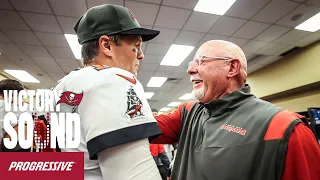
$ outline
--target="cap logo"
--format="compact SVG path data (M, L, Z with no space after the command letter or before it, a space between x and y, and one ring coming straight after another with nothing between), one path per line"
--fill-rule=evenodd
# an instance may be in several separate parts
M128 11L130 14L133 21L136 21L136 19L134 15L133 14L129 8Z

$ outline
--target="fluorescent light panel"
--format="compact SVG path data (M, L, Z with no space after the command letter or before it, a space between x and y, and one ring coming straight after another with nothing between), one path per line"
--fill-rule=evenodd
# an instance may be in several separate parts
M294 28L296 29L305 31L314 32L318 31L320 28L320 11L319 13L310 18L302 23L296 27Z
M184 95L179 98L181 100L188 100L193 98L193 97L192 93L188 93Z
M75 57L75 58L80 60L81 58L81 47L83 47L79 44L78 40L77 35L71 34L65 34L65 37Z
M162 108L158 111L165 112L166 112L170 110L170 108L166 107L164 108Z
M179 102L172 102L166 106L172 107L176 107L182 103Z
M161 87L163 84L167 79L167 77L151 77L151 78L148 83L147 86L148 87Z
M144 94L144 98L148 99L152 98L152 97L154 94L154 92L145 92Z
M40 81L38 80L30 74L27 72L23 70L3 70L6 72L17 79L23 82L28 83L40 83Z
M194 46L190 46L182 45L172 44L174 45L171 45L165 56L161 62L160 65L171 66L179 66L192 51L194 48Z
M224 15L230 7L234 4L236 0L199 0L197 4L194 9L194 11L195 11L212 14L220 15Z

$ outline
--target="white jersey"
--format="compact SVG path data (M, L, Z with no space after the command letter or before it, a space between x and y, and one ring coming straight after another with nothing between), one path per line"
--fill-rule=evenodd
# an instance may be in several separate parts
M60 108L61 112L76 112L79 114L81 123L81 143L79 147L75 149L62 149L62 151L69 152L85 152L84 166L85 172L85 179L110 179L133 180L137 179L144 180L160 180L159 172L154 162L149 150L149 146L148 137L159 135L161 132L153 116L147 100L143 97L144 93L143 87L133 74L127 71L117 68L105 67L101 68L90 66L70 73L60 81L54 90L62 90Z

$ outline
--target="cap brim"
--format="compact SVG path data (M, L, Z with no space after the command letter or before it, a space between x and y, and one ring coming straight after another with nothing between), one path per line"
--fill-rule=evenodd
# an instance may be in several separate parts
M121 34L136 35L141 35L142 39L142 41L148 41L156 37L160 32L161 31L148 29L142 28L134 28L136 29L126 30L128 31L121 32Z

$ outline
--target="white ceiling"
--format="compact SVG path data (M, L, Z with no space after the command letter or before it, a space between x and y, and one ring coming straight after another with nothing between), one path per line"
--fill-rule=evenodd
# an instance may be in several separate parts
M174 101L179 101L178 98L192 89L187 73L186 75L187 62L191 61L195 51L201 43L213 39L219 39L231 41L243 48L249 61L249 73L256 70L281 58L281 54L295 47L303 47L320 39L320 31L312 33L293 29L294 27L311 17L320 11L320 0L237 0L224 16L213 15L192 11L198 0L0 0L0 58L0 72L6 76L13 78L1 70L6 69L24 69L40 80L40 84L25 83L27 89L50 88L61 78L73 69L82 65L79 61L75 59L64 36L65 32L75 34L72 28L76 21L88 8L105 3L111 3L125 6L131 9L142 26L160 30L161 34L153 40L143 45L145 56L140 68L138 78L144 86L146 91L156 92L150 101L151 107L159 109ZM160 63L172 43L195 46L195 49L179 67L160 66ZM151 76L163 76L175 79L165 82L161 88L150 88L146 86ZM303 17L296 21L290 20L293 16L303 12Z

